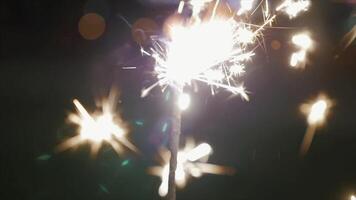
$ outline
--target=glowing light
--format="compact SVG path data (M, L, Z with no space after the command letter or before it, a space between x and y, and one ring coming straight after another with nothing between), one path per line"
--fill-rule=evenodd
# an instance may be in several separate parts
M326 112L328 105L326 101L324 100L319 100L312 105L310 113L308 117L308 123L311 124L316 124L321 122L324 121Z
M181 0L178 7L177 11L178 13L182 13L185 3L183 0Z
M301 107L302 112L304 112L307 116L308 127L304 137L303 140L301 147L301 155L305 155L308 151L310 147L314 137L316 129L321 126L324 122L327 116L332 103L331 102L325 95L320 95L314 102L307 104L303 104Z
M239 28L237 31L237 35L236 40L241 43L244 44L246 44L253 43L255 36L255 34L250 30L246 28Z
M253 8L254 0L241 0L240 2L240 6L241 6L238 12L236 13L239 15L240 15L251 10Z
M151 56L156 60L155 73L157 74L158 82L147 88L143 89L141 96L143 97L147 95L149 91L157 85L161 85L163 89L168 85L174 87L181 92L183 87L190 85L194 81L198 81L206 83L211 87L213 92L216 88L223 88L235 94L240 94L244 99L248 99L247 93L238 79L238 77L242 75L245 70L246 62L250 60L253 55L254 44L263 29L274 20L275 16L270 17L261 25L256 25L252 26L246 23L238 22L233 18L223 18L216 16L204 21L199 20L186 24L172 24L170 27L170 35L169 39L157 38L153 38L153 47L150 51L142 50L143 54Z
M295 17L300 13L308 10L311 4L310 0L286 0L275 9L278 11L282 11L287 14L290 18L294 18Z
M303 104L301 107L302 112L306 114L307 116L307 120L309 125L312 125L317 126L322 125L325 120L327 116L332 103L331 102L326 96L327 95L320 95L314 102L306 104Z
M312 48L313 43L310 37L307 33L301 33L293 36L292 39L293 44L294 44L301 49L300 50L292 54L290 61L290 65L293 67L301 66L302 67L305 65L306 55L308 51Z
M353 195L351 195L350 199L352 200L356 200L356 197Z
M188 177L191 176L197 178L202 176L204 173L217 174L230 174L234 173L234 169L228 168L206 163L208 156L212 153L212 149L210 145L206 143L203 143L195 147L193 140L189 140L186 144L185 149L178 151L177 166L175 174L175 181L178 187L182 188L186 185ZM169 152L164 150L160 152L161 155L164 162L162 167L153 167L149 169L149 173L161 177L161 184L159 188L158 192L160 196L165 196L168 191L169 160Z
M202 143L193 149L189 152L187 154L187 158L188 160L193 162L198 160L203 157L210 154L212 151L212 149L210 145L206 143Z
M185 110L189 107L190 103L191 100L189 95L185 93L181 93L178 100L178 105L181 110Z
M304 50L307 50L311 48L312 46L312 41L309 35L305 33L301 33L301 34L294 35L292 38L292 42L299 47Z
M306 55L306 52L303 50L296 52L291 55L290 64L293 67L297 67L300 63L304 63Z
M137 151L136 147L129 142L126 138L127 130L123 122L114 113L114 98L110 98L109 100L103 101L102 106L102 110L100 113L96 112L97 113L89 114L88 112L76 98L73 102L77 109L78 113L69 115L69 119L71 123L77 124L79 127L78 131L79 135L69 139L63 143L58 147L58 150L65 150L69 148L73 147L84 142L89 142L92 146L92 153L95 155L105 141L113 147L116 152L121 153L123 149L121 145L124 145L132 150Z
M192 9L192 13L193 17L198 17L199 14L207 4L211 2L213 0L190 0L188 3L191 5Z

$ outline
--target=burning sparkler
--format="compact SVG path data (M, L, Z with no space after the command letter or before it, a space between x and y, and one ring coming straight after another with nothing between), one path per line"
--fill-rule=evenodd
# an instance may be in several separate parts
M324 95L321 95L316 101L310 104L304 104L301 106L302 112L303 112L308 115L307 116L308 127L304 137L303 142L301 146L301 155L305 155L308 151L311 145L315 132L318 127L322 126L329 112L329 110L332 104L330 100Z
M297 16L300 12L307 11L310 6L311 5L310 0L286 0L276 8L276 11L282 11L286 14L291 18L293 18Z
M69 139L63 143L58 147L58 150L65 150L73 147L85 142L89 142L91 145L92 155L95 155L103 144L106 143L110 144L117 153L121 153L123 150L123 146L125 146L133 151L137 151L136 147L127 140L126 135L128 131L124 123L115 113L115 104L116 100L115 95L110 95L109 99L103 101L102 106L102 111L90 114L76 98L73 102L78 112L78 113L69 115L69 121L79 126L78 131L79 135Z
M169 24L169 33L167 37L159 37L157 36L152 38L152 46L149 50L141 49L142 53L152 57L156 61L154 72L158 80L156 83L142 90L142 97L146 96L155 86L161 86L162 90L169 88L173 89L174 99L180 107L174 106L172 111L173 119L169 145L171 155L169 167L168 190L168 199L175 200L175 173L177 169L177 155L181 123L181 110L187 109L189 100L188 96L183 93L185 87L189 86L196 81L205 83L211 87L212 93L218 88L222 88L234 94L239 94L243 99L248 100L247 92L239 77L244 74L247 63L252 57L262 35L262 31L273 23L277 15L271 15L267 0L265 6L261 6L263 14L263 22L260 24L252 24L235 15L240 15L251 10L254 4L253 0L242 0L240 10L230 17L220 16L217 9L220 1L216 0L214 7L204 6L213 1L209 0L192 0L188 1L181 1L178 7L178 14L183 12L186 7L192 10L192 15L190 19L180 21L179 23ZM308 9L310 2L305 0L299 1L289 1L287 0L275 10L287 13L290 17L294 17L300 12ZM201 17L200 14L206 8L213 9L203 13L211 13L210 17ZM303 56L299 55L297 61L299 62ZM259 5L255 10L262 5L262 0Z
M188 179L191 177L200 178L204 173L215 174L230 174L235 173L233 169L212 164L206 163L210 154L212 153L212 149L210 145L206 143L202 143L196 146L192 140L188 140L186 144L184 149L180 150L177 157L177 167L175 171L175 182L179 188L183 188L186 184ZM158 191L160 196L166 196L168 192L169 166L169 161L170 153L166 150L161 150L160 154L163 160L162 166L154 167L150 168L149 171L150 174L155 175L161 177L161 184Z

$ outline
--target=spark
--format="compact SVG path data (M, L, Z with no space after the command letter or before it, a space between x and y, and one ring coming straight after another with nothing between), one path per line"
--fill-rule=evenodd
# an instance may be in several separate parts
M240 8L237 13L239 15L241 15L249 11L253 8L254 0L241 0L240 3Z
M178 7L177 12L178 13L182 13L185 3L183 0L181 0Z
M262 12L263 12L263 14L264 20L268 19L270 16L270 11L268 1L266 0L265 3L266 4L265 7Z
M300 50L296 52L295 52L291 55L290 64L292 67L296 67L301 66L299 67L304 67L305 63L306 57L307 52L312 48L313 44L313 42L310 37L307 33L301 33L294 35L292 38L292 43L297 46Z
M342 38L341 44L342 50L344 50L350 46L356 39L356 25L354 25L352 29L344 35L343 40Z
M178 105L181 110L185 110L189 107L190 103L191 100L189 95L185 93L181 93L178 100Z
M212 1L214 0L191 0L188 2L192 9L192 16L194 17L198 17L198 16L202 10L206 7L206 5Z
M189 177L193 177L197 178L201 177L204 173L215 174L233 174L234 170L231 168L224 167L212 164L206 163L210 154L212 153L212 147L206 143L202 143L196 146L192 140L188 140L184 148L178 152L176 173L175 174L175 181L178 187L183 188L186 184ZM151 167L149 170L150 174L161 177L161 183L159 189L159 196L166 196L168 191L169 162L170 153L166 150L161 150L160 154L164 162L162 166Z
M307 119L308 125L309 125L305 134L301 148L301 154L304 155L306 154L310 147L315 134L316 129L324 124L326 118L329 112L330 108L332 104L330 100L324 95L320 95L314 102L307 104L303 104L301 107L302 112L303 112L307 115Z
M218 88L223 88L233 93L242 95L244 99L248 99L245 91L240 87L243 83L238 79L245 71L246 64L254 54L254 50L256 47L255 41L261 36L261 31L275 19L275 15L270 17L261 25L253 25L243 22L238 22L233 17L229 18L223 17L214 12L218 2L216 2L212 15L217 15L214 17L210 17L209 20L196 20L190 23L182 24L171 24L169 38L163 38L157 37L153 38L153 43L152 48L148 51L142 50L142 54L149 55L156 60L155 71L154 71L158 79L158 82L143 90L141 97L146 96L150 90L159 84L164 89L171 86L181 92L185 86L189 86L195 81L203 82L210 86L213 91ZM191 5L196 1L190 1ZM200 4L194 5L200 8Z
M123 150L123 146L125 146L133 151L137 151L136 147L126 138L128 132L125 124L115 113L115 99L114 95L110 95L109 99L102 101L102 111L89 114L82 104L76 99L73 102L78 112L79 113L72 113L69 117L69 121L74 124L78 125L78 135L67 140L58 146L58 150L62 151L76 146L82 143L87 142L91 145L92 154L95 155L103 144L106 143L110 144L117 153L121 153Z
M300 13L308 10L311 4L310 0L286 0L276 8L276 11L282 11L286 14L291 18L295 18Z

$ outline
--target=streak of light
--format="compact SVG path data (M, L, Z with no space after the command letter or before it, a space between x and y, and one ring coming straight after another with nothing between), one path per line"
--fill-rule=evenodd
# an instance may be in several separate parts
M182 13L185 3L183 0L181 0L178 7L177 11L178 13Z
M301 105L302 112L304 112L307 116L308 127L306 132L304 136L300 151L301 155L305 155L308 151L311 145L317 128L322 126L324 124L325 120L328 115L332 102L324 95L320 95L314 102L306 104Z
M241 0L240 3L240 8L237 13L239 15L241 15L249 11L253 8L254 0Z

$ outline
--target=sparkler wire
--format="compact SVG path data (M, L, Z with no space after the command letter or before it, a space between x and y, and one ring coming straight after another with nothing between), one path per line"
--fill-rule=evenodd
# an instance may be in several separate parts
M175 174L177 166L177 157L179 146L179 139L181 132L181 110L178 106L174 105L172 107L172 126L169 139L170 160L169 169L168 190L168 196L167 196L169 200L176 200L176 191ZM179 98L180 92L175 88L171 87L171 91L173 94L173 102L175 102L175 100Z

